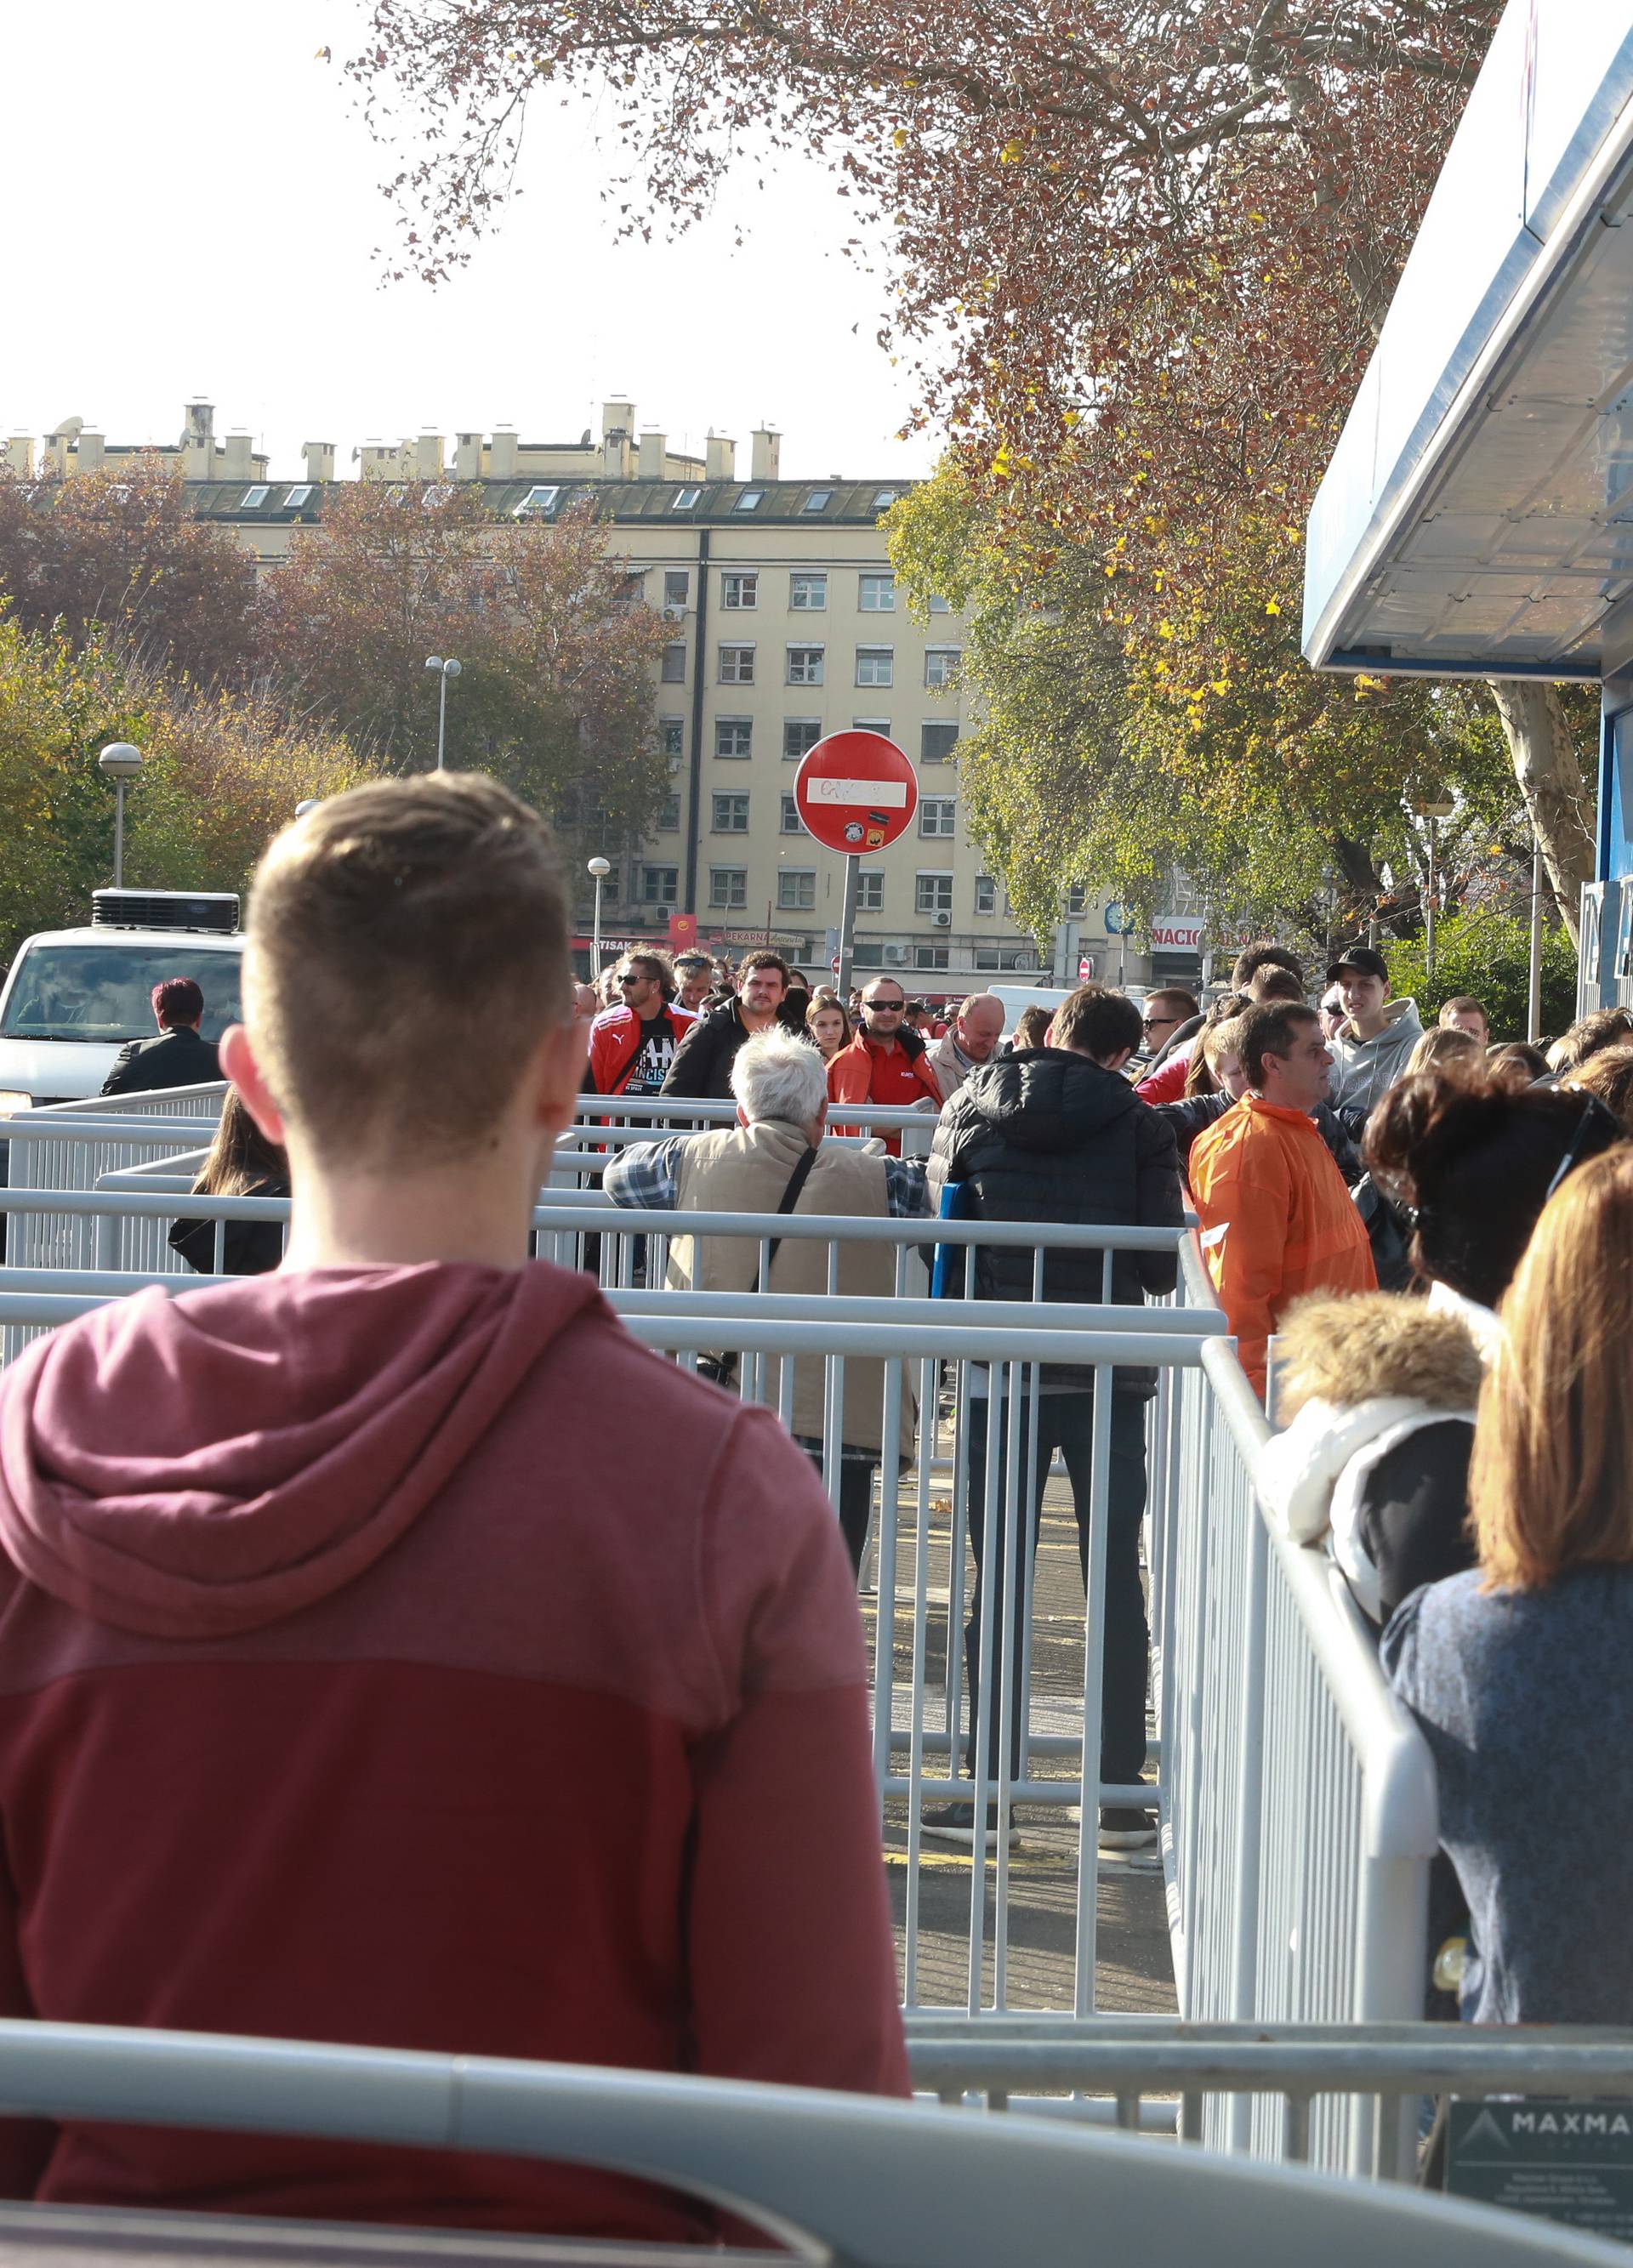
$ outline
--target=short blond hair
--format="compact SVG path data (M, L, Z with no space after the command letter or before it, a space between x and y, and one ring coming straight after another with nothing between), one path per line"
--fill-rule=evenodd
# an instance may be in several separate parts
M567 896L559 859L543 821L506 788L484 775L441 773L369 784L327 800L274 838L251 885L244 972L246 1023L278 1109L319 1158L375 1165L408 1152L423 1161L474 1152L513 1096L525 1061L551 1026L567 1021L572 1005Z

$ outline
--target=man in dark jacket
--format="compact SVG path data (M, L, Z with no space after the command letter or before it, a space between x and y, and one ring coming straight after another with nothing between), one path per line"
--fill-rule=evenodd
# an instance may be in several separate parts
M1173 1132L1120 1076L1141 1038L1140 1010L1122 996L1085 984L1056 1012L1045 1049L1015 1053L976 1069L941 1113L928 1170L934 1197L957 1186L966 1218L1179 1228L1183 1215ZM1111 1786L1132 1786L1143 1777L1149 1642L1139 1565L1139 1532L1147 1495L1145 1410L1156 1382L1152 1369L1119 1369L1110 1398L1109 1482L1100 1779ZM1044 1366L1039 1384L1032 1516L1034 1538L1052 1453L1060 1447L1071 1484L1086 1584L1097 1397L1080 1371ZM966 1764L973 1775L984 1562L1003 1570L1009 1507L1001 1498L996 1535L988 1544L985 1501L990 1398L979 1371L968 1415L969 1530L979 1577L964 1639L972 1725ZM1111 1300L1132 1306L1175 1288L1178 1250L1112 1254ZM1042 1298L1057 1302L1101 1302L1105 1255L1097 1250L1046 1252ZM974 1288L979 1298L1032 1300L1035 1248L979 1248ZM1099 1843L1130 1849L1155 1840L1155 1822L1146 1808L1112 1804L1099 1810ZM1024 1619L1025 1572L1020 1567L1011 1615L1015 1669L1010 1771L1021 1764L1019 1669L1028 1637ZM926 1830L962 1841L973 1839L974 1806L956 1803L926 1818ZM997 1779L999 1706L988 1707L986 1768L989 1782ZM1029 1411L1022 1410L1019 1470L1027 1468ZM991 1644L995 1662L1003 1644L1003 1615L995 1611Z
M752 1033L771 1028L780 1021L789 983L789 967L779 954L766 948L748 953L740 967L737 998L698 1019L686 1033L664 1079L661 1091L664 1095L693 1098L728 1098L732 1094L730 1073L737 1052Z
M100 1090L104 1096L183 1087L214 1082L220 1078L216 1044L202 1038L199 1029L204 1005L201 988L192 977L177 976L155 985L150 999L159 1030L157 1038L126 1044Z

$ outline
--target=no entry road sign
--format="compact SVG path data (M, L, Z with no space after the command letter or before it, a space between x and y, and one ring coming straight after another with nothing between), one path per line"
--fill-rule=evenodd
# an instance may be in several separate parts
M815 744L802 759L796 777L794 794L801 818L811 835L830 850L853 856L881 849L901 836L912 824L919 798L916 777L910 758L884 735L864 729L835 733Z

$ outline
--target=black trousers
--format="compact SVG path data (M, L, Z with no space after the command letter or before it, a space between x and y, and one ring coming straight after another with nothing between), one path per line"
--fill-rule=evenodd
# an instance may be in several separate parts
M841 1456L838 1506L840 1528L850 1555L853 1573L859 1573L867 1541L871 1512L873 1481L878 1469L876 1461L847 1448ZM809 1437L795 1436L796 1444L810 1459L821 1477L823 1461L823 1444Z
M1100 1776L1106 1784L1129 1785L1141 1779L1145 1764L1149 1636L1139 1564L1139 1535L1147 1499L1146 1402L1137 1395L1112 1393ZM971 1715L965 1767L974 1776L981 1612L989 1563L1001 1588L991 1635L994 1674L1001 1667L1004 1624L1001 1594L1009 1547L1004 1398L999 1397L998 1517L989 1547L985 1513L990 1400L972 1397L967 1421L968 1531L978 1574L964 1639ZM1060 1447L1071 1484L1078 1530L1080 1565L1087 1586L1091 1496L1093 1390L1038 1395L1038 1432L1032 1512L1034 1542L1052 1453ZM1026 1568L1017 1549L1009 1616L1012 1631L1011 1775L1020 1774L1021 1672L1028 1636L1024 1623ZM1000 1705L994 1702L987 1728L986 1768L989 1782L998 1778ZM1030 1396L1022 1397L1020 1414L1019 1484L1024 1489L1031 1426Z

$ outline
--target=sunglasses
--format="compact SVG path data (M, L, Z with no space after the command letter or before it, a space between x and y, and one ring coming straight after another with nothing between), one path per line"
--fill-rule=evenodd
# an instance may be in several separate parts
M875 998L868 1000L863 1005L874 1010L892 1012L900 1012L905 1008L905 1000L883 1000Z
M1142 1028L1148 1030L1162 1027L1176 1025L1182 1020L1177 1016L1151 1016L1148 1015L1142 1018Z

